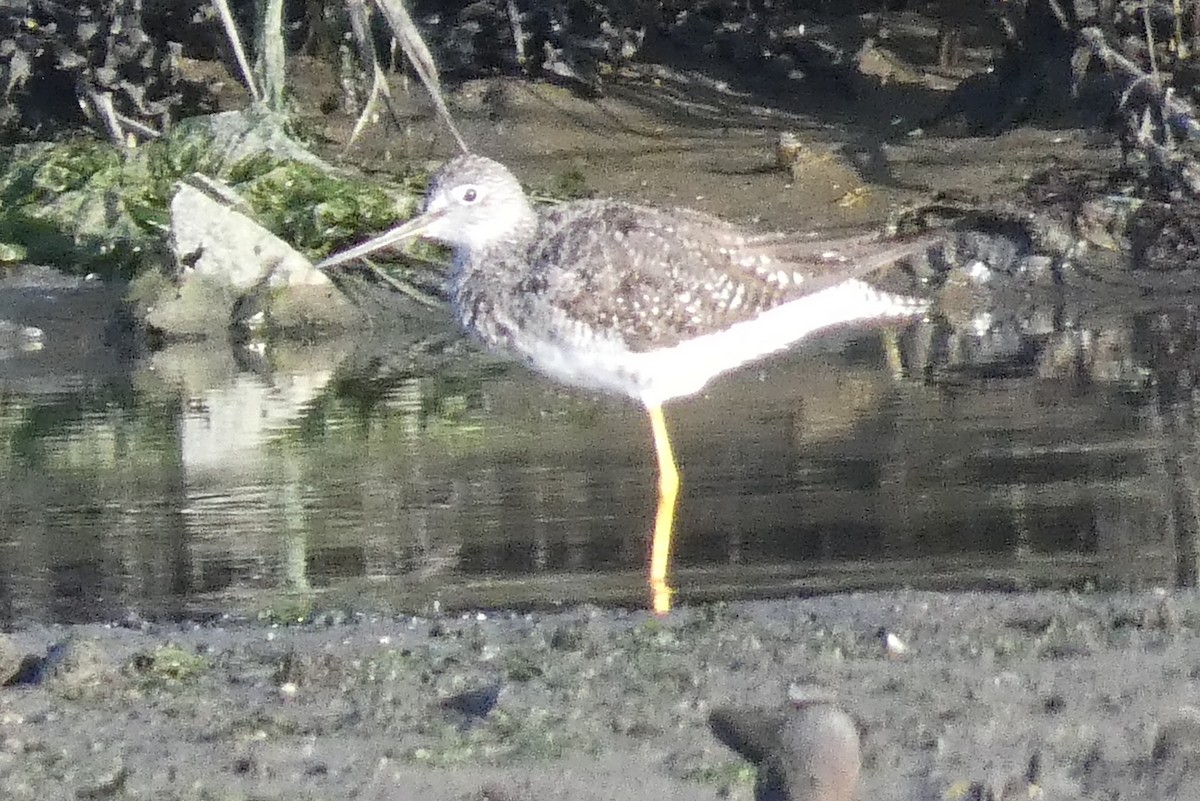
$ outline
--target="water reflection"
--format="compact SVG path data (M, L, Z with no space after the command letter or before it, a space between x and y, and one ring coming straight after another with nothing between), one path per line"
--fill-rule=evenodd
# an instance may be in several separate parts
M212 347L174 348L60 385L29 383L29 371L9 369L0 383L0 621L185 617L270 608L300 615L309 608L428 609L480 605L523 606L582 601L644 605L647 550L655 499L653 455L644 412L633 405L556 388L518 368L472 357L457 336L441 334L256 353ZM1019 326L954 327L943 318L905 330L896 349L884 331L845 333L815 341L716 383L705 395L675 403L667 409L684 478L672 575L681 600L885 587L1145 586L1195 583L1197 481L1193 395L1196 322L1192 308L1177 304L1136 310L1054 310Z

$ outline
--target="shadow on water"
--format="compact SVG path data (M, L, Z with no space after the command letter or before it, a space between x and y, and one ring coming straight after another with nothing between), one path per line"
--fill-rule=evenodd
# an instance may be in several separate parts
M37 349L5 351L0 395L0 621L194 617L269 609L284 617L329 608L427 611L482 606L526 608L584 601L644 607L646 558L655 497L653 456L644 411L630 403L559 389L515 366L483 358L451 331L403 331L306 348L273 348L263 358L212 346L179 346L136 360L98 339L87 370L56 371ZM837 332L719 381L699 396L671 404L668 415L684 479L672 573L681 601L886 588L987 588L1192 586L1196 580L1195 309L1182 299L1137 310L1055 307L1053 314L1031 314L1022 329L957 330L940 317L904 329Z

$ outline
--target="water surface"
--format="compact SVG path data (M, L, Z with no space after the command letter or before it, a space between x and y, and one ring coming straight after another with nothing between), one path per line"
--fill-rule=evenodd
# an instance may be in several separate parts
M125 359L103 342L86 370L31 378L41 353L9 353L0 383L0 621L202 617L228 613L303 615L314 609L431 611L480 606L533 607L582 602L644 606L649 534L653 523L655 467L645 412L632 403L557 387L517 366L483 356L448 329L400 340L244 351L227 345L181 346ZM1185 298L1137 310L1068 315L1038 333L953 335L936 319L903 328L840 331L720 379L699 395L669 404L667 414L684 479L671 576L681 601L894 587L992 588L1169 586L1194 583L1196 470L1189 361L1195 321Z

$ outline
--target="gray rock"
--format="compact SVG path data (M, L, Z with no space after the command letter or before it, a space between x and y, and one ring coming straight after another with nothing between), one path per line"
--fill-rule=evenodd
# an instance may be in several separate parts
M225 184L202 175L194 175L181 185L171 203L171 247L180 268L178 286L165 291L146 312L146 323L170 335L184 337L221 335L250 315L261 313L266 326L285 331L340 328L355 324L361 317L355 308L309 260L253 220L241 199Z
M799 707L782 728L780 750L775 754L776 768L791 801L852 801L856 796L861 768L861 758L858 732L853 720L842 710L830 704L816 703Z
M755 794L758 801L853 801L857 793L861 769L861 754L857 727L849 715L831 702L831 694L812 687L804 687L799 694L791 691L792 708L766 709L725 707L715 709L709 719L710 728L719 740L761 768Z
M6 635L0 633L0 687L7 685L17 674L20 669L23 656L21 652Z

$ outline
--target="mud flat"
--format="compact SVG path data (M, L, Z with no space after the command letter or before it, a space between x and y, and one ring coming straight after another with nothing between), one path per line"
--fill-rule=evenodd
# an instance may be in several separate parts
M756 797L754 768L715 739L708 723L715 710L769 718L788 706L789 687L818 684L855 718L863 738L862 799L963 798L990 791L998 797L1097 798L1195 798L1200 791L1200 693L1200 599L1191 593L1087 594L946 594L915 592L848 595L685 608L666 616L583 608L548 614L483 613L449 619L351 617L292 626L240 624L37 627L7 633L0 648L0 666L10 678L0 693L0 798L357 799L684 799ZM881 643L881 628L903 640L908 651L890 655Z

